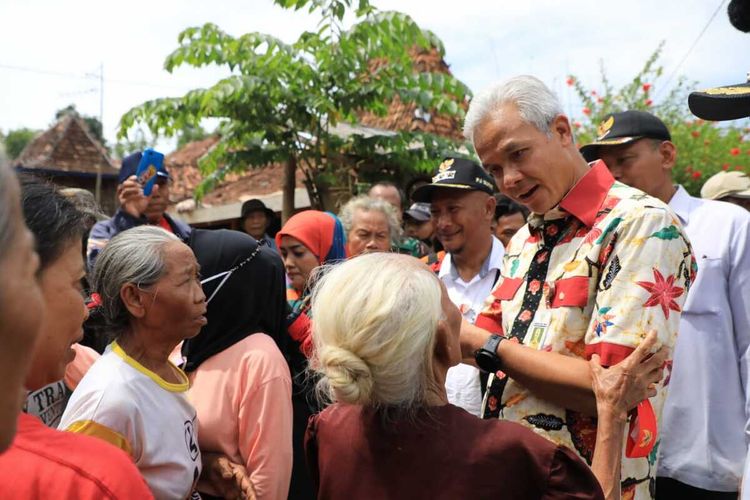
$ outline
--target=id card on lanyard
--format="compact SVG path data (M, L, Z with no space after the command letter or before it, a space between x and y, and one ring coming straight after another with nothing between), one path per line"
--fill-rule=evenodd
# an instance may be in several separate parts
M551 319L551 314L549 310L542 311L537 311L537 312L529 327L526 337L523 343L528 346L534 349L540 349L544 347L548 335Z

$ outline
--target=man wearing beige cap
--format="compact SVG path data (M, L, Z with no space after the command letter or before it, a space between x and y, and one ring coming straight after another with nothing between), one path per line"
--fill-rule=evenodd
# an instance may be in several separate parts
M750 211L750 178L746 173L737 171L726 172L722 171L709 178L703 186L701 190L701 198L728 202L740 206Z

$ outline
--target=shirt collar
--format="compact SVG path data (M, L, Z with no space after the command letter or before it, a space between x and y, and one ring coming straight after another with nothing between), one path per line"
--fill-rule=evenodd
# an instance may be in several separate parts
M679 184L675 193L669 202L669 206L676 214L684 226L688 225L692 202L692 198L686 190Z
M490 253L481 266L479 273L479 278L483 280L490 271L497 271L501 270L502 262L502 258L504 251L502 244L496 237L492 236L492 245ZM438 276L441 279L449 275L453 281L460 279L458 271L452 263L452 256L447 252L441 264Z
M589 170L570 190L563 198L559 204L559 208L574 216L588 227L593 227L597 215L615 181L604 162L598 159L591 166Z

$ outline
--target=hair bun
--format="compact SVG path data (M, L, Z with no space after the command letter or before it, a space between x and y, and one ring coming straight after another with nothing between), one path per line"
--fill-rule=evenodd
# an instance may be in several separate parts
M347 349L331 346L324 346L317 355L321 371L325 374L329 386L337 401L352 404L369 404L373 386L373 380L370 368L365 361Z

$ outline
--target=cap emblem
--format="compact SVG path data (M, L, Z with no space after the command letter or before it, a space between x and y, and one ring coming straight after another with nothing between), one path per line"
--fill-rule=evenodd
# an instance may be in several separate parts
M750 87L746 86L738 86L734 87L723 87L707 89L702 92L711 95L739 95L750 94Z
M614 116L610 116L609 118L601 122L597 129L598 138L596 139L599 141L603 140L608 134L611 130L614 124Z

